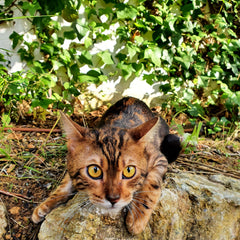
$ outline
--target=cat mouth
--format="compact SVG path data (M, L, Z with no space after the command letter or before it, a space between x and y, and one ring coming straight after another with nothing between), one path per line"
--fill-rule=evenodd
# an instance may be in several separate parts
M128 203L118 202L114 204L113 204L106 200L105 200L101 203L93 203L96 207L100 209L104 212L112 214L112 213L114 214L119 212L125 207L129 204Z

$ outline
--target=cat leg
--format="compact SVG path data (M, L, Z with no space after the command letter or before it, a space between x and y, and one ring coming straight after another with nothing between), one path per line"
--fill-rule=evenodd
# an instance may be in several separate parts
M132 202L128 208L129 210L126 217L126 222L127 228L130 233L135 235L141 233L145 228L150 218L152 213L156 206L161 195L161 188L163 173L165 173L167 169L167 162L166 158L162 156L162 160L159 161L149 172L142 188L134 194Z
M32 220L34 223L38 223L42 221L49 212L56 207L61 204L67 201L71 196L74 189L72 185L72 181L68 173L67 173L63 179L61 183L53 193L43 202L37 207L34 210L32 216Z

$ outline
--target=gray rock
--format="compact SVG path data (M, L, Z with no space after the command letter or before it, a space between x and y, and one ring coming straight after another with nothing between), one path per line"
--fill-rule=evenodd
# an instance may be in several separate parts
M203 240L240 240L240 181L235 179L219 175L215 175L210 177L201 176L188 173L181 173L179 174L168 174L164 182L164 186L158 206L154 212L146 229L142 234L135 236L130 235L126 230L124 223L124 212L114 217L106 216L99 214L99 211L92 206L83 206L82 200L85 197L80 194L77 195L65 205L63 205L52 211L46 218L41 227L39 234L39 240L54 240L105 239L113 240L118 239L129 239L140 240L144 239L169 240L182 240L186 239Z
M6 232L7 223L6 214L6 209L3 203L0 202L0 239L4 239L3 238Z

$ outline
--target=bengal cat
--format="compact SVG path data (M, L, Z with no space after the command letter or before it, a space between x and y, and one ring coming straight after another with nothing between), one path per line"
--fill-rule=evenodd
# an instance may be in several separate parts
M32 217L33 222L37 223L43 220L46 215L55 207L67 201L74 192L82 191L86 192L91 203L110 212L118 212L124 208L128 210L126 217L126 225L129 232L133 234L138 234L142 232L147 224L152 213L160 197L162 179L167 170L168 162L174 161L178 156L181 149L180 142L178 137L169 133L169 127L161 117L157 117L147 106L143 101L130 97L125 97L107 110L96 129L89 129L76 124L61 112L61 121L68 140L67 147L68 147L67 166L68 172L65 176L60 185L49 197L34 210Z

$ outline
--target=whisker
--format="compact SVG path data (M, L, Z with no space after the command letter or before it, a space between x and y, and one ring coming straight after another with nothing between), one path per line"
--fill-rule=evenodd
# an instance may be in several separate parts
M134 215L131 208L131 204L128 204L126 207L130 213L133 219L133 225L135 221Z
M150 193L155 192L155 190L149 191L151 190L147 191L138 191L133 194L142 193Z
M148 199L143 197L138 196L134 196L133 199L135 199L139 201L142 201L142 203L147 202L151 203L152 202Z
M137 205L134 201L134 198L131 203L133 204L134 208L133 210L136 209L136 215L139 217L138 213L140 213L140 215L144 215L144 213L142 211Z

